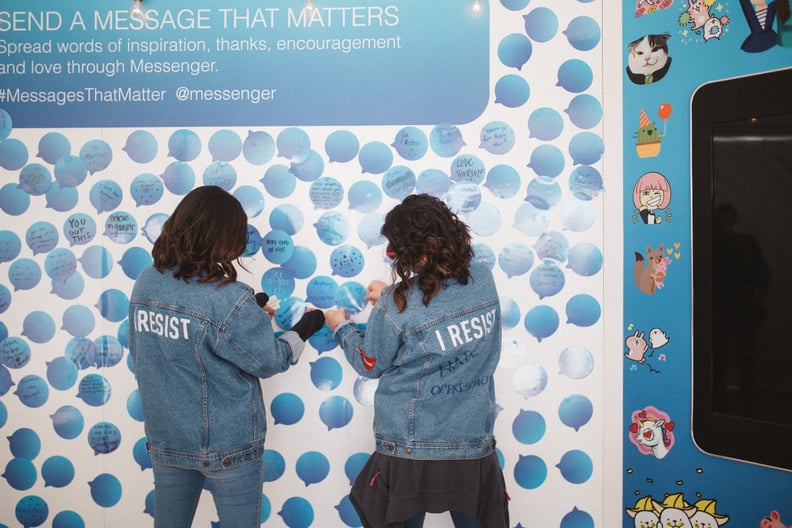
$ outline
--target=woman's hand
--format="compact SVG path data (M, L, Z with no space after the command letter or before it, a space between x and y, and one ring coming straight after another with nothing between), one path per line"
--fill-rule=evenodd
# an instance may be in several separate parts
M366 290L366 295L364 296L364 300L369 301L373 305L375 305L380 297L382 291L387 285L384 281L378 280L373 280L368 286Z
M336 327L348 319L345 308L341 308L337 309L331 309L325 311L325 325L329 327L331 330L335 330Z

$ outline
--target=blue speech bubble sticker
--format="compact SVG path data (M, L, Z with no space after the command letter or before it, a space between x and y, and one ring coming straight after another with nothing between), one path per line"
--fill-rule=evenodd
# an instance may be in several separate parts
M155 213L147 219L142 229L142 233L150 243L154 243L161 233L164 224L170 216L164 213Z
M30 347L25 340L15 336L10 336L0 341L0 363L5 366L11 369L18 369L24 367L30 361L31 353Z
M13 120L8 112L0 107L0 142L8 138L13 127Z
M330 211L321 215L313 225L320 240L326 244L332 246L336 246L343 243L349 235L350 229L349 219L343 214L334 211Z
M6 230L0 231L0 263L10 262L17 258L21 250L21 241L15 232ZM49 235L45 237L45 241L40 242L36 234L39 230L46 231L46 228L42 222L37 222L28 229L28 245L35 255L37 253L36 248L40 243L43 248L52 245ZM48 251L48 249L42 249L42 253ZM57 242L57 232L55 236Z
M96 348L94 342L85 337L75 337L70 339L65 348L64 356L72 362L78 370L83 370L93 366L96 359Z
M540 300L558 294L563 288L565 284L565 277L563 272L555 262L546 261L535 268L530 275L530 284L533 291L539 296Z
M242 153L244 158L250 163L254 165L263 165L270 161L274 156L275 152L275 142L272 136L268 133L264 131L249 131L242 145Z
M309 198L316 209L332 209L336 207L343 201L344 195L344 190L342 185L337 179L329 177L320 177L311 184L309 191Z
M604 191L602 176L596 168L586 165L582 165L575 168L570 175L569 183L569 187L576 199L587 201L598 196L600 192Z
M593 73L589 64L582 60L578 59L568 59L559 66L557 74L557 85L572 93L580 93L585 91L591 86L593 79Z
M318 483L325 479L329 473L330 467L329 461L325 455L316 451L310 451L301 455L298 459L296 465L296 472L299 478L304 482L306 487L312 484Z
M47 274L53 281L62 283L69 279L77 270L77 258L71 250L64 248L57 248L48 253L45 260L45 270Z
M294 251L291 258L281 266L284 270L289 271L294 278L299 279L305 279L312 276L316 270L317 266L317 256L311 248L304 246L295 246Z
M336 295L338 291L338 284L332 277L320 275L312 278L306 286L306 300L318 308L324 309L333 307L335 304Z
M359 151L358 158L363 174L382 174L390 168L394 160L393 152L387 144L378 141L374 141L365 144Z
M501 104L508 108L517 108L525 104L530 97L531 92L530 86L525 78L516 74L508 74L499 78L495 85L494 91L496 104Z
M558 20L554 11L546 7L538 7L523 16L525 33L535 42L547 42L555 36L558 30Z
M298 179L305 182L310 182L314 181L321 176L324 170L324 162L319 153L312 149L303 149L298 151L291 157L291 161L289 167L289 172L293 174Z
M147 438L143 437L138 440L133 447L132 454L133 452L133 458L140 467L141 471L152 468L151 458L146 446L148 441Z
M500 229L501 221L501 217L500 210L495 205L487 203L481 203L476 209L467 214L466 221L472 233L481 236L488 236L494 234Z
M366 378L362 376L359 376L354 383L353 392L356 400L361 404L372 408L374 404L375 394L379 383L379 379Z
M41 473L46 487L53 486L51 487L61 488L66 486L72 482L75 472L72 462L67 457L57 456L51 456L44 461L41 468Z
M496 262L496 256L492 248L483 243L474 242L472 245L474 256L472 260L472 263L483 265L492 270L494 269Z
M452 184L448 175L443 171L439 169L426 169L419 174L416 183L416 192L426 194L439 198L447 193Z
M46 520L49 514L49 508L45 500L38 496L33 495L29 495L20 499L17 503L15 509L15 517L21 523L24 528L34 528L43 524Z
M345 308L348 315L354 315L363 311L367 305L367 300L365 302L366 288L357 282L351 281L340 285L336 293L335 304L340 308Z
M288 127L281 131L278 135L276 144L279 157L283 157L290 160L294 155L300 151L311 148L311 143L309 135L302 129L295 127Z
M69 155L71 151L71 145L66 136L59 132L48 132L41 137L38 144L38 150L37 157L52 165L56 164L57 160L64 156Z
M384 223L385 217L384 213L373 212L366 215L362 218L358 224L358 235L361 241L365 243L367 248L371 248L378 245L384 245L387 240L381 233L381 228Z
M559 406L558 413L559 417L564 425L573 428L576 432L584 425L589 422L593 414L593 404L585 395L575 394L565 398Z
M11 216L20 216L28 210L30 203L30 195L21 188L18 184L8 183L0 188L0 210Z
M531 153L530 161L527 165L540 177L550 178L554 178L561 174L565 165L565 160L564 155L559 148L551 144L543 144L536 147Z
M359 516L350 499L349 495L345 495L335 507L341 520L346 526L353 527L357 527L362 526Z
M590 94L579 94L574 97L565 111L574 125L582 129L590 129L599 124L602 118L602 106L599 100Z
M69 242L70 246L79 245L84 245L90 243L94 238L96 234L96 224L92 216L84 213L76 213L69 216L63 224L63 231L64 235Z
M144 164L152 161L156 156L158 149L157 141L154 135L150 132L146 130L135 130L128 135L126 142L122 150L127 153L128 157L133 161L140 164Z
M93 313L88 307L81 305L72 305L64 309L62 321L62 328L74 337L85 337L92 331L95 325L95 321Z
M31 163L24 166L20 172L19 177L19 188L32 196L38 196L43 195L51 188L53 179L49 169L43 165L36 163Z
M174 161L168 165L160 176L163 181L166 188L174 195L185 195L195 186L195 173L193 169L188 163L181 161Z
M588 327L593 325L599 320L602 310L599 302L592 296L588 294L576 294L569 299L566 305L567 322L580 327Z
M130 279L135 280L141 271L152 264L153 260L150 251L139 247L131 247L125 251L119 263L125 275Z
M214 161L205 168L202 177L203 185L208 186L217 186L229 192L236 185L237 179L237 174L235 168L229 163L222 161Z
M573 507L572 511L568 512L561 520L560 528L595 528L595 522L591 515L585 511L580 510L576 507Z
M484 149L491 154L500 155L507 153L513 148L515 141L515 136L514 131L508 123L501 121L493 121L484 125L481 130L480 137L480 148Z
M325 141L325 151L330 162L348 162L354 159L358 154L360 146L359 141L355 134L347 130L337 130L329 134Z
M518 242L513 242L505 246L498 255L498 263L502 270L506 273L509 278L527 273L533 265L534 259L534 255L529 245Z
M59 235L56 227L49 222L39 221L30 225L26 232L26 241L27 245L32 251L34 255L51 251L57 244L59 239ZM17 255L19 251L19 240L14 234L12 238L3 234L11 232L0 232L0 262L6 261L5 254L12 249L16 249Z
M97 476L94 480L89 482L91 497L97 505L108 508L117 504L121 497L122 493L122 486L120 480L112 474L105 473Z
M439 156L449 158L455 156L465 144L461 132L457 126L449 123L440 123L435 126L430 133L429 139L432 150Z
M560 202L562 195L562 191L559 183L548 178L542 177L538 177L533 179L529 182L527 187L525 201L530 203L538 209L547 210L555 206Z
M591 165L598 162L601 158L604 152L604 142L600 136L590 131L586 131L575 134L569 142L569 153L575 165Z
M600 43L601 31L599 24L592 18L588 16L579 16L572 19L569 23L567 27L563 32L566 36L568 41L573 48L579 51L588 51L595 48Z
M95 365L97 368L110 367L114 366L120 362L123 356L123 347L120 342L116 337L108 335L98 336L94 341L95 351Z
M168 156L174 158L180 162L188 162L197 158L201 151L202 146L200 138L194 131L187 129L180 129L173 132L169 138L168 143Z
M512 33L504 37L499 44L497 52L500 60L505 66L515 68L519 71L527 61L531 58L532 52L532 47L531 40L525 35L517 33Z
M23 142L14 138L8 138L0 142L0 167L11 171L15 171L20 169L27 163L29 158L27 148Z
M291 497L286 500L278 514L281 517L288 528L308 528L313 523L314 517L314 512L310 502L302 497Z
M535 489L541 486L545 481L547 477L547 467L544 461L540 457L533 455L524 456L520 455L518 461L515 465L514 470L514 478L517 484L525 489Z
M121 442L121 433L119 429L115 424L108 422L99 422L90 428L87 434L88 445L92 448L94 455L111 453L117 449Z
M570 199L561 206L559 217L565 229L576 232L583 232L593 226L597 218L597 212L592 202L575 199Z
M286 262L292 257L294 249L292 238L287 232L275 229L269 232L263 237L261 243L261 251L267 260L275 264L282 264Z
M271 482L276 480L282 476L285 470L285 460L281 454L278 451L269 449L265 449L262 460L264 471L264 482Z
M343 376L343 372L340 364L336 359L329 357L322 357L311 363L310 362L311 371L310 375L313 385L318 389L325 392L334 390L339 386Z
M584 452L580 450L570 450L563 455L556 467L560 470L563 477L569 482L575 484L581 484L586 482L591 476L593 472L593 464L591 458Z
M581 242L570 248L567 267L571 269L577 274L585 277L592 276L599 272L602 268L604 259L601 250L594 244L587 242Z
M111 288L102 292L96 307L104 318L111 322L119 322L123 320L128 316L129 300L125 292L121 290Z
M164 193L164 183L159 177L151 173L142 173L135 177L130 184L130 193L135 202L138 207L144 205L152 205L158 202L162 197Z
M363 253L357 247L349 245L342 245L335 248L330 255L330 262L332 274L347 278L356 276L362 271L365 261Z
M109 144L103 140L96 139L87 141L80 150L79 156L84 162L90 174L93 174L103 170L109 166L112 160L112 150Z
M379 186L373 182L368 180L359 180L352 184L348 192L349 208L360 213L370 213L376 211L382 203L382 193Z
M558 328L560 321L559 315L552 307L545 305L539 305L534 307L526 313L523 323L526 330L540 342L545 338L552 336Z
M295 284L295 279L293 275L289 270L280 267L278 268L270 268L262 275L261 282L262 290L267 293L270 297L276 297L279 299L284 299L293 295Z
M103 235L107 237L114 242L120 244L127 244L133 241L138 234L138 226L137 221L132 214L124 211L117 211L108 215L105 224L105 228Z
M35 484L37 477L37 472L35 467L31 461L25 458L21 458L17 457L9 460L1 476L6 479L9 486L16 490L25 490L29 489Z
M428 143L428 139L425 133L417 127L411 126L400 129L395 138L392 146L401 157L409 161L415 161L421 159L427 152L429 147Z
M539 258L543 260L552 260L559 263L567 261L569 250L569 243L565 235L557 231L545 231L534 244L534 248Z
M477 184L469 182L458 182L452 184L447 193L441 198L446 204L450 210L457 214L467 214L475 210L481 203L481 189Z
M337 428L345 427L351 420L353 416L353 407L349 400L342 396L331 396L323 401L320 405L319 413L321 421L328 427L328 431Z
M66 212L72 210L77 204L79 197L79 193L75 188L58 186L52 185L46 194L46 207L55 211L62 212Z
M56 329L55 323L49 313L42 311L34 311L27 314L23 321L23 328L22 335L31 341L40 344L48 342L54 336Z
M24 290L30 290L39 284L42 275L41 270L38 264L35 260L27 258L21 258L14 261L8 269L8 275L9 281L14 287L15 291Z
M58 159L54 167L54 177L61 187L77 187L87 178L88 170L86 163L81 157L72 155L67 155Z
M528 124L530 133L530 137L545 141L550 141L555 139L562 133L564 124L563 119L557 110L547 107L542 107L533 111L529 117Z
M467 182L476 184L480 184L484 179L486 172L484 164L482 160L475 156L470 154L463 154L456 157L452 162L449 173L450 177L453 182Z
M78 376L78 370L72 360L63 356L55 358L51 361L46 363L47 367L46 375L49 383L55 390L67 390L74 386Z
M26 406L32 408L36 408L40 407L46 403L49 397L49 386L46 380L39 376L34 374L30 374L23 377L17 385L17 389L14 394L17 395L21 403Z
M248 185L241 185L233 191L233 196L239 201L249 220L257 217L263 212L265 204L264 196L256 187Z
M525 399L527 399L542 393L546 389L548 378L547 373L541 365L534 363L527 363L517 368L513 375L513 383L516 391Z
M546 421L540 413L535 411L527 411L521 409L519 414L514 420L512 424L512 431L514 438L523 444L529 445L534 444L543 438L546 431Z
M305 408L301 398L295 394L291 393L281 393L273 399L270 406L270 410L275 424L292 425L298 422L303 418Z
M98 407L102 406L109 401L112 392L110 382L105 378L98 374L88 374L80 380L79 384L77 397L81 399L88 405L94 407Z
M82 433L84 425L84 419L80 410L73 406L68 405L58 408L50 417L54 430L59 437L66 439L73 439L77 437Z
M212 161L229 162L235 159L241 154L243 145L240 137L236 132L228 129L222 129L213 133L210 137L208 143L208 149L212 157Z
M291 195L296 188L296 183L297 179L295 175L290 172L288 166L281 164L276 164L271 166L266 170L264 175L259 181L263 184L266 191L272 196L276 198L285 198Z

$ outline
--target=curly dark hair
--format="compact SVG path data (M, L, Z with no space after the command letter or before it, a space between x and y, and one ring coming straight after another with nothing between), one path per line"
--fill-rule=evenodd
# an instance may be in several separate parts
M380 233L387 238L393 258L392 272L394 280L401 279L394 289L394 300L399 311L403 312L407 305L406 294L413 287L409 277L416 274L418 286L423 294L423 304L428 306L430 301L440 290L448 279L455 279L462 284L467 284L470 275L469 266L473 256L470 233L467 225L438 198L425 194L409 195L387 214Z
M185 196L165 223L159 236L155 242L152 253L154 267L161 272L173 268L173 276L186 282L195 277L202 283L219 282L218 286L235 281L237 276L234 260L244 269L238 259L244 252L248 241L247 216L238 200L233 196L218 186L204 186L193 189Z

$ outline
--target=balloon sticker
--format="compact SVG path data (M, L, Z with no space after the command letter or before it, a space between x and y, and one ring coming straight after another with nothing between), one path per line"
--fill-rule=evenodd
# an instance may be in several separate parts
M263 457L264 475L264 482L271 482L281 477L285 470L285 461L282 455L277 451L269 449L265 449Z
M459 214L466 214L476 209L481 204L481 190L477 184L468 182L458 182L451 185L447 193L441 198L454 213Z
M588 51L595 48L599 43L601 35L601 31L599 25L593 18L586 16L579 16L572 19L569 23L567 27L562 33L566 36L568 41L573 48L579 51Z
M88 307L81 305L71 305L64 310L62 321L62 329L66 331L71 335L77 337L84 337L94 330L95 323L93 313Z
M153 263L153 259L149 250L138 247L131 247L125 251L120 261L118 262L125 275L130 279L135 280L141 271Z
M311 277L317 269L317 259L315 254L310 248L303 246L295 246L294 251L291 258L281 266L283 270L288 271L295 279L305 279Z
M24 528L32 528L40 526L45 522L49 514L49 508L46 502L40 497L33 495L28 495L18 501L15 508L15 515L17 520L21 523Z
M129 306L129 299L124 291L116 289L108 289L101 293L99 300L96 306L102 316L107 320L113 322L119 322L127 318Z
M570 450L563 455L556 467L560 470L563 477L569 482L575 484L581 484L589 480L593 472L593 464L591 458L584 452L580 450Z
M94 341L95 351L95 364L97 368L107 367L111 367L119 363L123 356L123 348L117 337L106 335L97 337Z
M156 241L160 234L165 221L170 217L164 213L155 213L147 219L142 230L143 234L149 242L153 244Z

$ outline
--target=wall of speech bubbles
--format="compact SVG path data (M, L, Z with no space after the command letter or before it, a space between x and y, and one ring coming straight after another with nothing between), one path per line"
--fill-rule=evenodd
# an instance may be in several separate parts
M150 248L179 198L198 185L217 185L235 194L249 216L249 238L242 280L280 300L273 324L286 329L309 307L344 307L360 325L366 321L365 286L373 279L390 279L380 227L388 210L410 193L427 193L440 197L471 226L476 259L492 268L500 290L504 343L496 376L498 453L510 493L512 527L591 528L602 525L603 421L603 175L601 7L585 0L564 7L536 0L453 1L447 9L481 10L473 15L489 19L489 101L479 116L467 123L395 123L364 126L237 126L221 121L201 127L103 127L15 128L16 115L0 105L0 491L0 527L151 526L155 498L140 403L127 346L127 299L138 272L151 263ZM371 428L376 381L356 377L325 328L311 337L302 361L290 371L262 382L269 420L264 470L262 525L294 528L362 526L346 494L374 446ZM207 495L199 506L195 526L218 526L213 506ZM448 518L432 515L426 526L451 526ZM394 0L403 10L418 9Z

